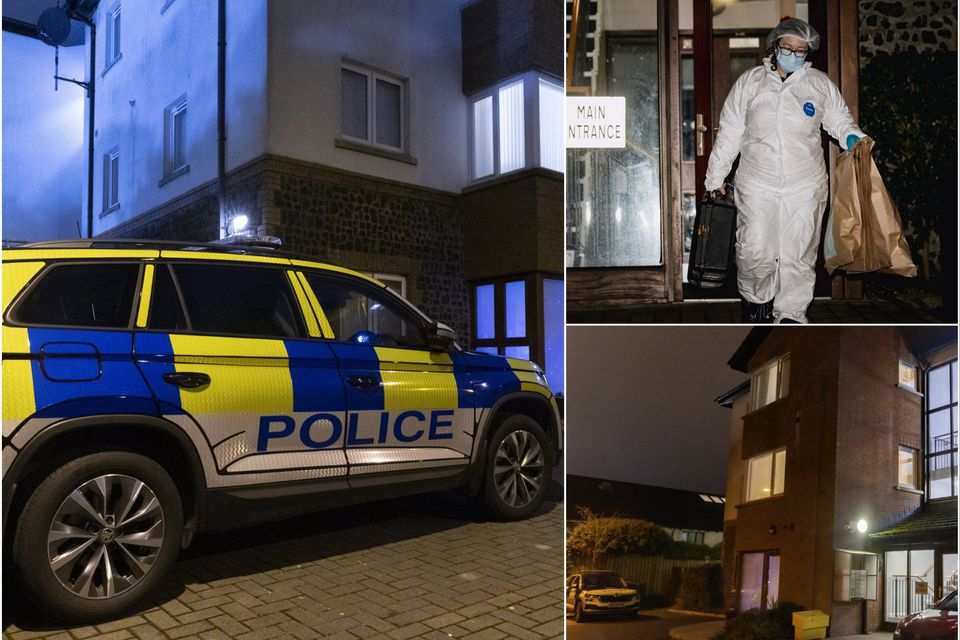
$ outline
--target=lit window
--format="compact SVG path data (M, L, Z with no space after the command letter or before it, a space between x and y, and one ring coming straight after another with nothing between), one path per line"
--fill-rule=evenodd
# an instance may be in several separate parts
M342 65L341 74L341 131L343 138L392 151L404 151L406 147L405 116L406 80L351 63Z
M526 300L526 280L501 280L496 282L474 285L474 346L479 351L494 353L520 359L530 359L531 355L529 339L527 335Z
M103 210L107 211L119 206L119 147L115 147L103 156Z
M565 320L563 311L564 299L564 282L560 279L543 278L543 317L544 359L543 366L546 377L551 389L555 393L563 393L565 388L564 367L564 344Z
M186 126L187 106L186 97L182 96L164 110L164 178L170 178L185 172L188 168L186 160Z
M916 367L912 364L900 360L899 363L899 377L898 382L899 386L915 391L917 390L917 376Z
M477 180L518 170L538 164L535 156L539 155L539 165L557 171L563 171L564 155L562 122L563 92L559 85L532 73L502 85L489 88L471 99L471 112L472 130L471 141L472 179Z
M121 57L121 7L118 2L111 10L106 13L106 32L104 72Z
M406 277L401 275L382 273L370 273L369 275L375 279L383 283L388 288L403 297L406 297Z
M927 490L928 499L949 497L958 495L957 454L957 359L929 369L925 378L925 418L926 448L925 455Z
M780 449L762 454L748 460L746 490L745 500L748 502L783 494L784 488L785 449Z
M703 531L683 530L681 534L682 540L688 543L697 544L704 544L704 537L705 535Z
M905 446L900 446L898 450L898 485L902 487L917 488L918 484L918 461L917 450L913 448Z
M753 374L751 378L751 404L752 410L756 410L786 396L789 390L789 354L765 365Z
M541 166L560 172L564 171L563 108L563 102L564 96L562 87L540 78L539 90L540 160Z

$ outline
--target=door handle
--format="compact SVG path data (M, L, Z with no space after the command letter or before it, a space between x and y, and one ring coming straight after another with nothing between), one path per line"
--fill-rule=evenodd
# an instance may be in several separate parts
M363 390L368 390L376 388L380 386L381 382L378 378L371 376L351 376L347 378L348 383L358 389Z
M695 134L696 142L696 156L703 156L705 151L704 138L704 133L708 131L708 127L704 123L704 119L703 114L696 114L695 128L696 136Z
M210 376L204 373L192 372L175 372L171 373L164 373L162 377L165 382L181 388L190 389L202 387L210 384L211 380Z

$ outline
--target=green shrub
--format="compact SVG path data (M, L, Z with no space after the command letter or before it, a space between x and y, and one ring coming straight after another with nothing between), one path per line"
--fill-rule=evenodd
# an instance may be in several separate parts
M684 568L677 596L677 606L683 609L698 611L715 611L723 609L723 575L721 565L713 563L699 566Z
M792 613L804 609L798 605L788 601L784 601L777 604L774 608L767 610L756 609L740 613L734 618L728 621L723 633L718 637L722 640L781 640L793 637Z

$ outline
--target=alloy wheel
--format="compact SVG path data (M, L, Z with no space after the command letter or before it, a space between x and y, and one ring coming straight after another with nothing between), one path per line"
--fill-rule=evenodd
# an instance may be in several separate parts
M517 508L527 505L537 496L542 487L544 471L544 453L539 441L534 435L525 430L517 430L510 433L502 440L496 453L493 470L494 481L500 498L509 506Z

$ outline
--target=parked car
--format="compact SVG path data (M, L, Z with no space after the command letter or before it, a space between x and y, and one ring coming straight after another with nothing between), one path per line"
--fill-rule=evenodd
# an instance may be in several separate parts
M629 587L619 574L608 571L587 571L569 576L566 585L566 612L573 615L575 622L583 622L588 615L621 615L636 616L639 610L639 595L637 591Z
M929 608L905 617L898 623L893 635L894 640L956 640L958 636L957 611L958 592L955 590Z
M429 491L458 488L483 498L493 517L506 520L529 517L543 502L563 437L556 403L540 367L530 362L463 350L451 329L432 320L376 280L357 272L259 248L130 241L72 241L35 244L3 251L3 521L12 559L26 593L45 611L70 621L95 621L120 615L152 591L196 531L233 528L311 511Z

